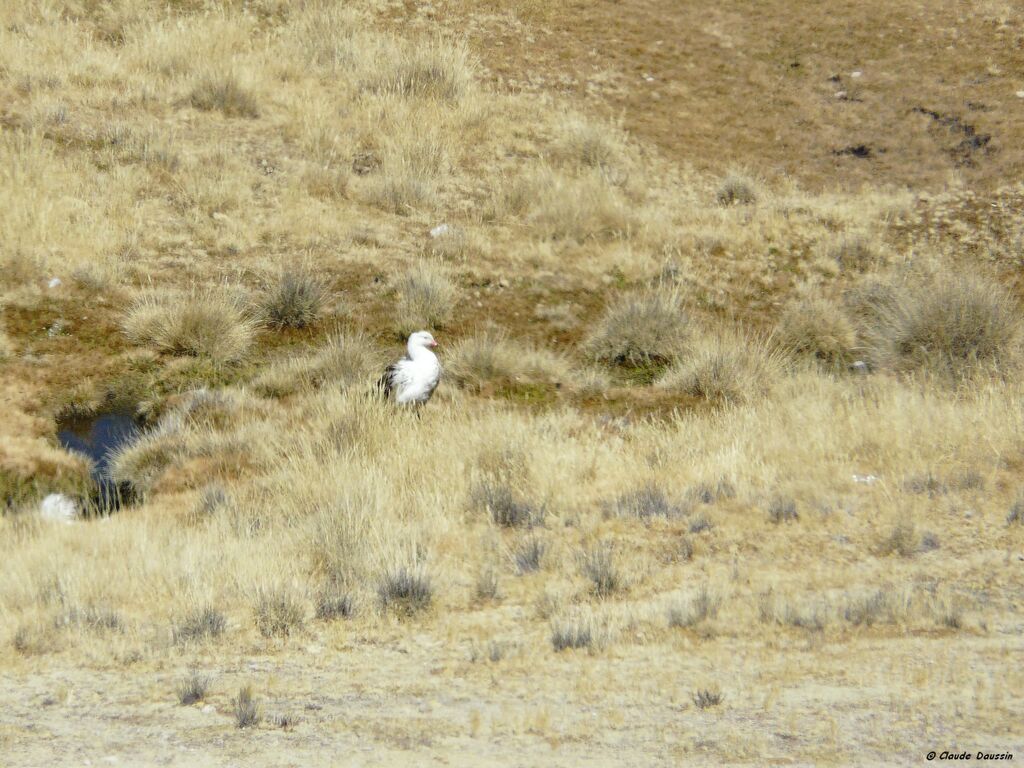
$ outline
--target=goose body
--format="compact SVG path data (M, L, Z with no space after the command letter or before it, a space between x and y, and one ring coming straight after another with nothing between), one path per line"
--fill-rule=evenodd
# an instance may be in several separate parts
M422 405L430 399L440 380L442 370L438 359L432 350L438 344L428 331L419 331L410 336L407 345L407 355L389 366L379 381L378 386L385 397L392 398L396 404L403 405L409 404Z

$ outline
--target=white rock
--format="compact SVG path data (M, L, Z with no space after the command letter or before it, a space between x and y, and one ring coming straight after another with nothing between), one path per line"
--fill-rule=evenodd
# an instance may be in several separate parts
M863 475L853 474L852 477L854 483L872 485L877 482L880 478L876 476L872 475Z
M850 369L860 374L867 374L870 370L868 364L862 360L858 360L851 364Z
M48 282L48 286L51 290L59 287L63 284L59 277L54 277Z
M201 708L201 712L208 714L215 712L215 708L210 704L206 704Z
M40 504L39 515L44 520L69 524L78 519L78 510L75 502L64 494L55 493L47 495Z
M1024 90L1020 90L1015 93L1016 97L1022 99L1024 99Z
M862 77L863 73L861 71L857 70L858 71L852 71L850 77L856 79Z
M443 223L435 227L430 230L430 235L433 239L441 236L449 232L449 225Z

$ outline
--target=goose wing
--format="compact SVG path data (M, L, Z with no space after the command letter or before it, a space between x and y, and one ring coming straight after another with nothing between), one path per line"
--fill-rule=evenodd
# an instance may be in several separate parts
M411 376L408 367L408 360L402 359L388 366L384 373L378 381L377 386L382 395L386 398L393 397L397 397L411 382Z

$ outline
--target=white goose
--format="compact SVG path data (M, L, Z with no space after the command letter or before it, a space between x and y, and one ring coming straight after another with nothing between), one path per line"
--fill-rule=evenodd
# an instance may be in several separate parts
M407 404L422 405L430 399L439 382L442 371L438 358L430 349L437 347L437 343L429 331L419 331L410 335L407 345L407 356L390 365L378 382L378 387L385 397L392 397L397 404L403 405Z

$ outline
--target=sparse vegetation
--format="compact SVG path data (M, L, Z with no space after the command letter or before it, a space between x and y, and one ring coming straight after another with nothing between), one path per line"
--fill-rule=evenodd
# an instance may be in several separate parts
M591 613L578 612L553 619L551 623L551 641L553 649L557 652L570 649L586 649L591 652L596 652L604 649L609 644L611 637L608 626Z

